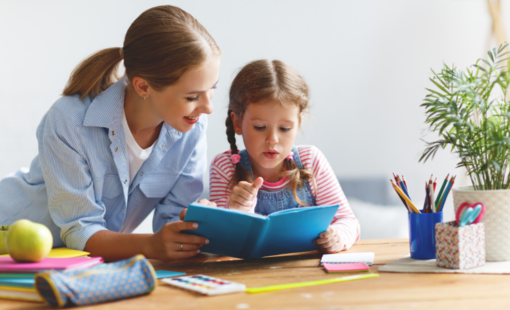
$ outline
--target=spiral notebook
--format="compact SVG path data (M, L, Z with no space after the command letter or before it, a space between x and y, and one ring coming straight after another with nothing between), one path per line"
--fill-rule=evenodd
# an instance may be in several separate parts
M320 264L328 263L329 264L355 263L364 263L368 265L372 265L374 258L374 252L363 252L359 253L352 253L330 254L325 254L322 256Z

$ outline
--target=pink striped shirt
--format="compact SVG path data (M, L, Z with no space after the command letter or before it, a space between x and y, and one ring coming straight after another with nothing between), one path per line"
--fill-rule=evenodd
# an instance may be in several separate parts
M342 250L349 249L353 244L359 240L360 234L360 225L353 213L336 177L328 162L320 150L313 146L297 146L299 156L304 167L314 175L317 186L317 193L312 180L309 180L312 191L316 198L316 203L318 206L339 204L339 207L331 224L339 233L343 246ZM212 162L210 168L210 200L216 203L218 207L228 208L228 203L232 188L228 188L228 184L234 173L234 165L231 160L230 151L226 151L217 155ZM274 191L279 190L287 186L289 180L283 179L275 183L264 182L261 189L268 191Z

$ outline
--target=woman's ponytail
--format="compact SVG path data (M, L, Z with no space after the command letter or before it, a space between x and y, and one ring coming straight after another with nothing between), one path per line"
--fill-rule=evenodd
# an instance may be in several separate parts
M83 98L90 94L90 95L95 96L105 90L119 79L118 70L119 65L122 59L120 52L121 48L107 48L109 49L104 49L94 54L78 65L72 73L63 92L64 96L79 94L81 99Z
M192 16L180 8L168 5L151 8L142 13L131 25L126 34L122 48L110 48L99 51L82 62L73 72L62 94L69 95L79 94L81 98L89 95L96 95L105 90L118 80L118 68L119 64L123 59L127 77L131 82L134 77L140 77L147 81L150 86L156 90L160 90L177 82L187 70L201 66L211 55L221 55L220 50L214 40L204 27Z

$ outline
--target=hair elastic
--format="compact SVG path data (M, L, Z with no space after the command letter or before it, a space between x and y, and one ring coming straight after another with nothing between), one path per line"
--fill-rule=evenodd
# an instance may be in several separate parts
M294 159L293 158L294 153L292 152L291 151L287 157L285 158L288 160Z
M122 46L119 50L119 55L120 53L121 60L124 59L123 50Z
M239 154L232 154L232 150L230 148L231 158L231 159L234 164L234 165L238 163L239 163L240 159L241 158Z
M239 163L241 156L237 154L232 154L231 157L233 163L235 164Z

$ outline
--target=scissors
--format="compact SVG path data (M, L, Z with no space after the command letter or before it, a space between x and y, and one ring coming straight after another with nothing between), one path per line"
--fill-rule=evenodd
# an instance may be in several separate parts
M461 227L473 223L479 223L482 219L484 215L485 211L485 206L481 203L478 202L474 204L474 207L467 202L463 202L459 207L456 213L456 221L460 228Z

